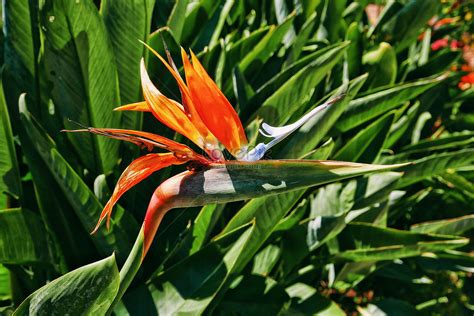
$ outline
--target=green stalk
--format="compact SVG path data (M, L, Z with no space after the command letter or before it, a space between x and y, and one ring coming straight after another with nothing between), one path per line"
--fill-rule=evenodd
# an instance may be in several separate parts
M121 299L136 275L151 244L162 220L167 211L171 209L169 205L165 203L167 199L159 198L159 194L157 194L158 188L152 197L147 210L145 219L139 232L135 242L127 259L120 271L120 284L119 289L115 298L108 310L106 315L110 315L115 307Z

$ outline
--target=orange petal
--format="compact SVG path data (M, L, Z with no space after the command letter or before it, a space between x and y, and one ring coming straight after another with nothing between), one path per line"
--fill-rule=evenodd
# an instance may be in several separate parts
M97 224L92 233L95 233L98 229L103 220L107 217L107 228L109 228L110 219L113 207L124 193L137 184L155 172L165 167L172 165L185 163L187 160L176 158L173 153L166 153L164 154L148 154L133 161L125 170L120 177L118 181L111 197L105 206L101 214Z
M182 106L175 101L169 99L158 90L151 81L146 70L143 60L142 59L141 68L141 76L143 92L144 97L154 115L158 120L172 129L188 138L203 149L204 147L204 140L200 133L193 124L188 116L183 110Z
M121 106L114 109L114 111L133 111L146 112L150 112L151 110L149 106L146 102L147 101L143 101L135 103L134 103Z
M161 148L173 152L181 158L199 159L200 156L187 146L169 139L165 137L147 132L133 130L106 128L94 128L90 127L86 129L72 130L67 132L89 132L107 137L131 142L143 148L147 148L150 152L155 147Z
M235 110L221 91L207 73L194 54L191 52L193 65L182 48L182 57L185 71L186 79L191 96L197 111L202 120L207 127L228 150L233 154L237 152L248 143L242 124Z
M213 148L213 149L218 147L218 143L216 137L214 136L198 114L194 104L194 100L193 100L189 90L181 76L174 67L169 64L158 52L145 43L144 44L164 65L176 80L182 96L183 108L184 112L186 113L193 124L199 132L205 141L208 146Z

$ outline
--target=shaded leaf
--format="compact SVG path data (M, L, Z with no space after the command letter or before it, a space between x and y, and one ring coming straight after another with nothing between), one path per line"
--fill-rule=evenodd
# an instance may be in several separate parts
M8 209L0 211L0 263L7 264L41 264L50 263L51 259L48 248L46 238L46 233L39 217L33 212L23 209Z
M119 284L119 273L115 261L114 255L105 259L90 264L70 272L63 276L49 283L33 293L19 306L13 315L41 315L90 314L105 314L108 308L112 302L118 290Z

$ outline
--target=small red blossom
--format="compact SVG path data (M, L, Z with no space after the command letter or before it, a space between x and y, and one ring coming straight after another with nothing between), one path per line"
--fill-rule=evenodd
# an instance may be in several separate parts
M448 39L446 38L441 39L437 40L431 44L431 49L432 51L436 51L442 48L444 48L448 46Z

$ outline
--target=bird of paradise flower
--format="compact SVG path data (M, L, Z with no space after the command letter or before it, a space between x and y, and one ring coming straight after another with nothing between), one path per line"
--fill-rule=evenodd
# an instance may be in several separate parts
M117 139L131 142L150 151L155 148L166 150L166 153L150 153L136 159L124 170L117 183L112 195L106 204L92 233L96 232L105 218L108 229L113 208L123 194L156 171L169 166L188 164L188 170L165 181L156 189L150 201L140 233L126 262L120 271L121 283L115 302L119 300L137 272L144 257L148 251L163 217L171 209L180 207L197 206L213 203L223 203L279 193L339 180L376 171L391 169L402 165L383 166L331 161L291 160L260 160L266 152L320 112L344 97L340 95L313 109L297 121L287 126L275 127L263 123L260 130L261 134L271 139L268 143L260 143L250 148L244 129L236 111L193 53L190 60L185 50L181 49L185 77L183 80L167 49L168 62L152 48L147 46L171 73L178 85L182 100L180 103L167 97L151 82L142 58L141 65L141 77L144 101L122 106L116 109L120 111L135 111L150 112L162 123L190 140L205 152L205 155L198 154L188 146L158 135L142 131L91 127L67 132L89 132ZM224 158L219 143L237 160L230 161ZM282 179L278 184L270 183L276 179Z

